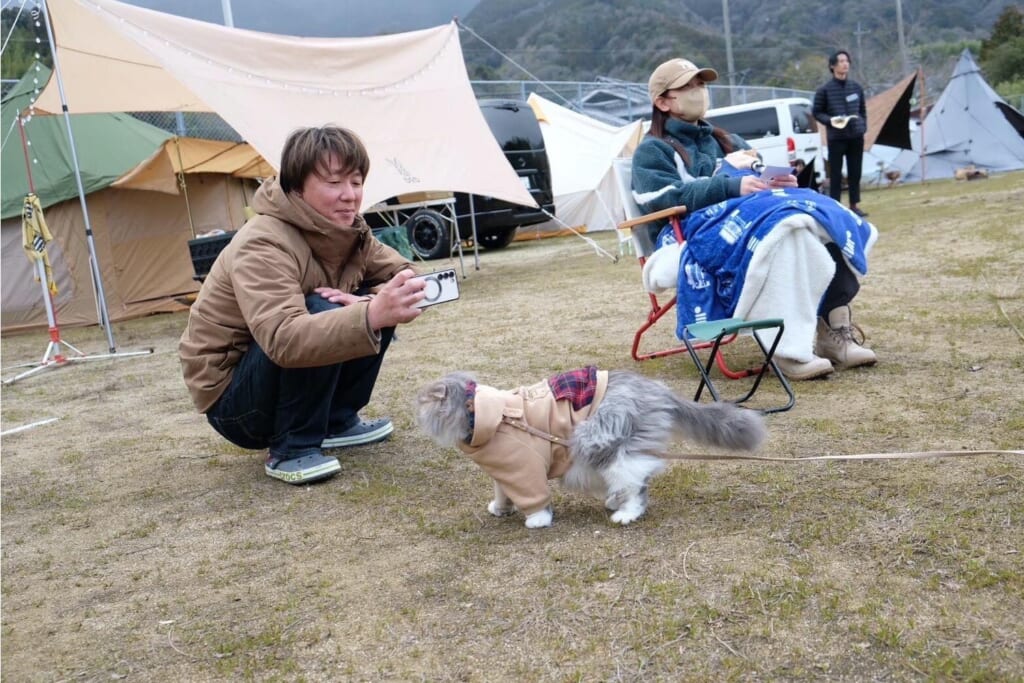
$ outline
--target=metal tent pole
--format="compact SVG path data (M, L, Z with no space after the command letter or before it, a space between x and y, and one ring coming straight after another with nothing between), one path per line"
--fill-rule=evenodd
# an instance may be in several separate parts
M97 297L99 323L105 330L110 353L116 353L116 345L113 337L95 243L86 201L66 97L58 57L58 52L49 15L49 10L45 0L41 0L41 12L43 16L53 60L53 73L56 77L63 115L67 131L75 178L84 220L87 243L90 255L90 267Z

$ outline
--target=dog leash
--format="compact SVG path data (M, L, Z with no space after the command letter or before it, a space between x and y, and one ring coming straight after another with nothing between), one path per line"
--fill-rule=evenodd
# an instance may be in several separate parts
M1009 455L1024 456L1024 450L977 450L973 451L933 451L831 455L825 455L801 457L776 457L738 454L734 455L716 454L660 454L663 458L671 460L747 460L773 462L783 462L838 461L867 460L915 459L995 455Z
M1009 455L1024 456L1024 450L979 450L975 451L931 451L892 453L879 453L811 456L803 457L780 457L737 454L732 455L722 454L660 454L662 458L672 460L747 460L773 462L846 461L857 460L919 459L930 458L990 455ZM566 445L565 440L533 427L524 421L503 416L502 422L558 445Z
M508 425L526 432L532 435L543 439L558 445L566 446L566 440L533 427L523 420L511 418L507 416L502 416L501 422Z

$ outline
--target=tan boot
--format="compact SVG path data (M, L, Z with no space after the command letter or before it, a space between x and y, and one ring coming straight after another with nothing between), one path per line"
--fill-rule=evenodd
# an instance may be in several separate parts
M851 322L851 311L849 306L841 306L829 312L827 321L819 316L814 350L816 354L833 362L837 368L842 369L876 364L877 360L875 353L862 345L864 337L862 330Z
M825 376L833 372L833 366L829 360L815 356L812 360L806 362L782 357L775 357L774 360L777 366L787 379L796 381L809 380Z

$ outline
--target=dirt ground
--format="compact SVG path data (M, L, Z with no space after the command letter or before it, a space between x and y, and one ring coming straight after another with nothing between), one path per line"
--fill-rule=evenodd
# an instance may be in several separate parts
M365 416L391 415L397 433L383 444L340 451L341 475L312 486L292 487L262 474L263 452L238 450L218 437L192 408L179 373L175 347L187 314L155 316L114 326L119 351L154 348L152 355L69 364L2 388L2 432L54 417L58 420L2 437L2 663L3 681L427 681L1024 680L1024 461L1015 455L830 463L677 462L653 484L649 514L629 528L613 526L599 501L557 491L553 528L527 531L521 517L493 518L484 510L491 493L487 477L462 455L433 446L412 424L410 400L418 386L450 370L468 369L495 386L516 386L585 364L637 370L692 396L697 376L685 355L635 363L629 354L633 332L643 319L645 303L635 259L613 262L576 237L515 243L505 250L481 253L479 271L468 257L461 301L436 308L399 331ZM875 368L840 372L823 381L796 383L796 407L768 417L770 437L761 454L782 456L1024 448L1024 179L1019 173L980 181L868 190L863 204L882 233L854 313L881 361ZM14 364L40 358L48 341L44 331L2 339L4 378ZM107 350L101 330L65 330L63 337L88 354ZM615 235L600 232L595 243L616 254ZM758 395L772 401L779 391L769 384ZM670 319L660 342L673 343ZM678 452L706 452L681 442Z

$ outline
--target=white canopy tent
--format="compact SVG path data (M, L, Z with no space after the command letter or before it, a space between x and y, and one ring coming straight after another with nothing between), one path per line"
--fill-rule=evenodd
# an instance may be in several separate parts
M486 195L529 206L537 206L503 154L481 114L466 73L456 24L401 34L364 38L300 38L244 30L178 17L109 0L48 0L67 106L74 114L119 111L215 111L267 160L276 167L286 135L296 127L334 123L353 129L365 142L371 155L371 170L365 188L365 207L393 196L415 192L448 191ZM45 112L61 112L62 101L53 78L34 105Z
M621 127L612 126L552 102L532 92L527 99L540 123L552 176L552 187L558 220L573 228L588 232L614 229L616 223L624 213L612 170L612 161L618 157L631 155L642 135L641 122L637 121ZM553 221L529 228L526 233L536 230L542 232L559 230Z

